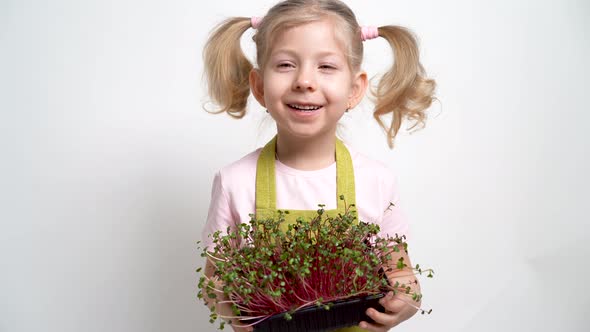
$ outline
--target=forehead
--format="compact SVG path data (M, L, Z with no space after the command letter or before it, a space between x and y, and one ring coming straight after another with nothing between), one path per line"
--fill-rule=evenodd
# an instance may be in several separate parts
M271 51L271 56L276 56L282 54L287 54L296 55L299 53L314 54L320 56L335 56L345 58L345 44L341 34L337 29L333 23L327 20L308 23L283 30L276 35L272 44Z

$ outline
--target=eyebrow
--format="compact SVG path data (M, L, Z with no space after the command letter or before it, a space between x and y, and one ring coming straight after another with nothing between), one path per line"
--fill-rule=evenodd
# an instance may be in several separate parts
M283 53L290 55L296 56L297 52L293 50L289 49L280 49L272 53L271 56L276 56ZM323 51L319 51L316 55L321 57L324 56L335 56L340 57L341 55L340 53L327 50Z

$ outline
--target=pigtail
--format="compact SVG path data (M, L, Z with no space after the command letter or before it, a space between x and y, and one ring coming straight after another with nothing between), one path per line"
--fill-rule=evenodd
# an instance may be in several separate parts
M235 118L241 118L245 115L248 97L250 93L249 74L253 66L243 53L240 43L240 38L251 26L250 18L240 17L226 19L215 27L205 45L203 52L205 75L206 75L209 95L216 104L220 106L220 110L209 113L218 114L224 112Z
M370 89L374 96L375 110L373 116L379 124L387 133L387 140L390 148L394 148L394 140L404 118L416 121L410 129L421 123L424 128L426 118L425 111L431 104L434 98L435 81L425 77L425 72L419 60L419 52L416 39L408 29L398 26L383 26L378 28L379 35L388 41L394 53L394 64L380 79L376 89ZM381 116L393 112L391 123L388 129L382 120Z

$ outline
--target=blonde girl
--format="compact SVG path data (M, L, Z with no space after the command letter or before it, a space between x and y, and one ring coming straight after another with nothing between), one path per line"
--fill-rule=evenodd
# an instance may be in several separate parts
M394 64L380 79L374 90L374 118L385 132L388 145L393 149L395 137L404 119L423 126L426 120L425 111L433 101L435 82L427 78L420 63L416 39L410 31L400 26L361 27L350 8L339 0L286 0L274 5L264 17L234 17L221 22L212 32L205 46L204 57L209 96L220 108L214 113L226 113L235 118L242 118L246 112L247 100L251 94L276 122L277 134L263 147L251 152L219 170L214 177L207 221L202 233L202 242L211 247L211 233L249 221L249 214L270 215L278 209L294 211L293 218L315 212L318 203L324 203L329 214L341 212L343 207L337 197L346 193L347 203L355 203L359 220L379 223L382 235L404 234L410 240L408 221L399 206L399 195L396 178L387 166L362 154L340 140L336 135L337 124L343 114L355 108L363 98L368 87L367 73L361 69L364 42L380 37L388 41L394 56ZM369 308L366 313L374 322L361 322L358 327L347 328L340 331L386 331L413 316L421 303L403 300L400 295L389 294L381 300L385 313ZM256 29L253 39L256 46L256 65L252 64L243 53L240 44L240 37L251 28ZM230 306L222 301L209 300L208 305L213 306L221 316L231 316ZM388 275L391 282L409 283L407 270ZM402 251L391 261L395 263L400 256L412 267L409 257ZM209 277L214 273L214 265L207 260L205 271ZM234 321L232 325L235 331L253 330ZM419 282L413 284L414 291L419 291Z

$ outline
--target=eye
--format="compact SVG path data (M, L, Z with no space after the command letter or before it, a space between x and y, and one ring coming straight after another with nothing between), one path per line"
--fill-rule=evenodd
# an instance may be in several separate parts
M281 63L276 67L283 68L287 68L293 66L289 63Z
M321 65L320 68L323 69L336 69L334 66L330 65Z

